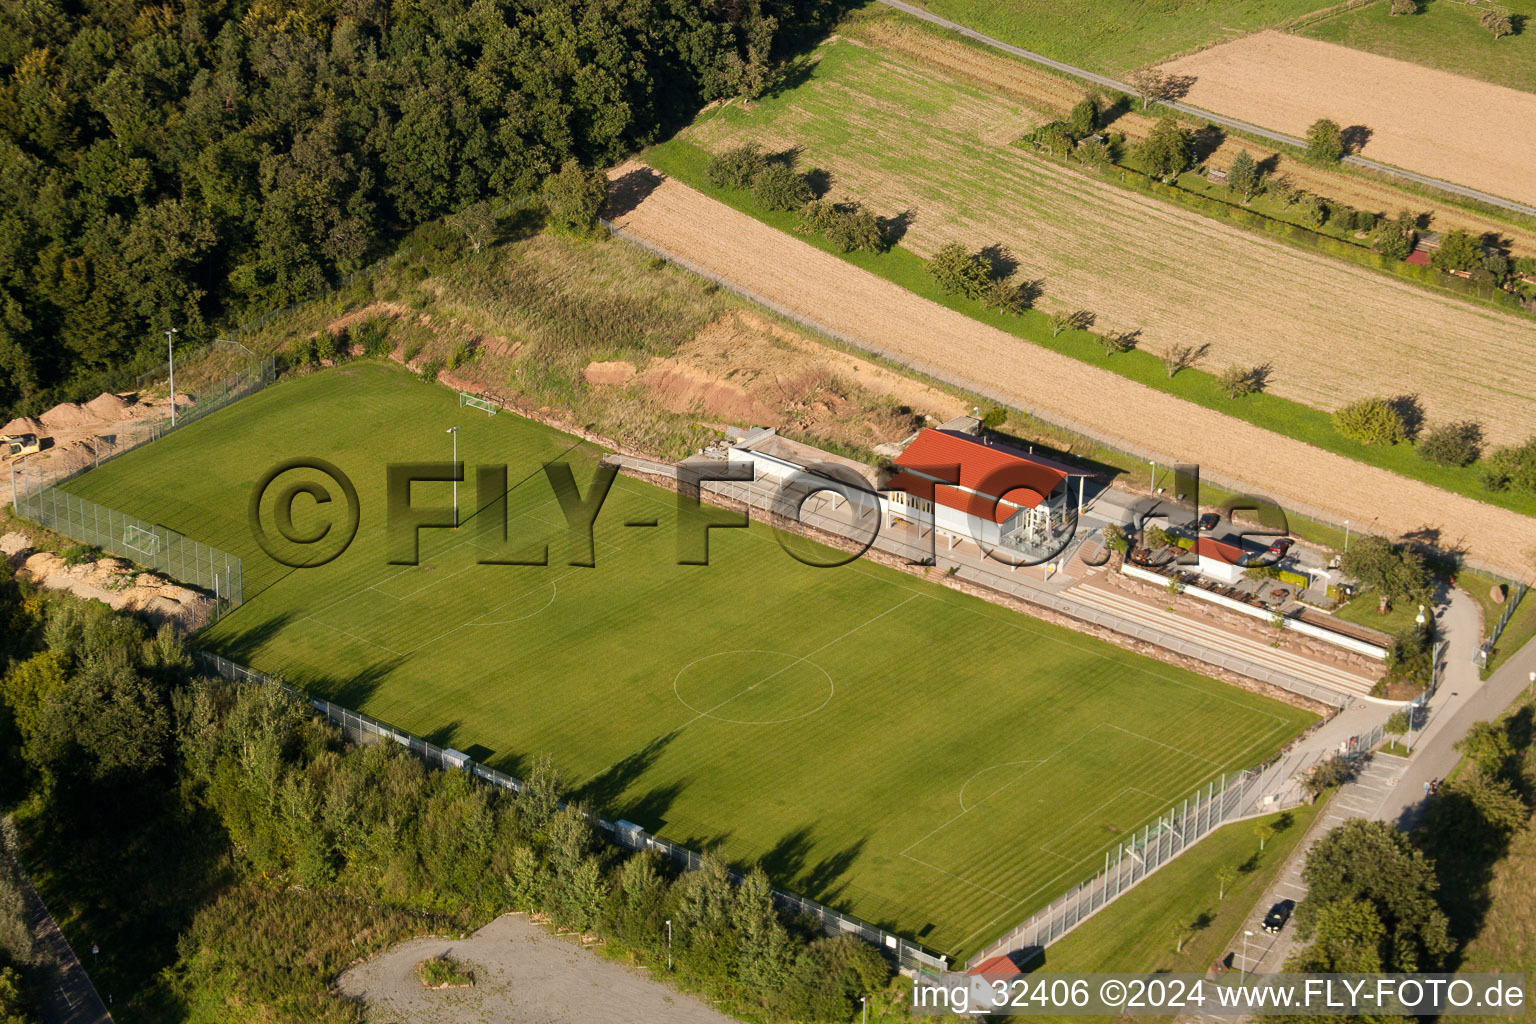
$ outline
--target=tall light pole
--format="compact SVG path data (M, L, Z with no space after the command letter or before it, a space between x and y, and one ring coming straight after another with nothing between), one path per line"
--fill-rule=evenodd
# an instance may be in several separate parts
M665 922L667 931L667 965L669 973L672 969L672 921L668 918Z
M867 997L861 995L860 999L862 1010L862 1021L867 1024L868 1016Z
M1346 519L1344 522L1346 529L1346 535L1345 539L1344 552L1347 553L1349 547L1350 535L1350 520Z
M453 459L455 475L453 483L454 527L459 526L459 514L457 492L458 473L457 468L457 442L458 426L450 427L446 432L453 436Z
M172 327L165 332L167 339L171 416L171 424L174 428L176 424L176 398L174 378L174 361L173 338L178 332L178 328Z

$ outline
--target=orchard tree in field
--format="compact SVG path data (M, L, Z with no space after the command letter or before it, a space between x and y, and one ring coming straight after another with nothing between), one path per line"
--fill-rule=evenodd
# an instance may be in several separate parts
M1052 338L1057 337L1065 330L1071 329L1078 330L1085 330L1092 325L1095 319L1094 314L1086 310L1078 310L1070 311L1058 311L1050 316Z
M1219 901L1225 899L1225 891L1236 880L1238 872L1232 865L1224 865L1215 873L1219 888L1218 897Z
M1461 229L1449 231L1442 239L1441 245L1432 258L1431 265L1443 271L1470 271L1480 263L1483 255L1480 245L1469 233Z
M775 163L765 167L752 178L751 185L754 198L764 209L776 211L792 211L803 207L812 197L811 189L804 176L782 163Z
M1232 400L1262 391L1269 374L1269 365L1244 366L1240 365L1231 365L1222 371L1218 378L1218 384L1225 395Z
M935 252L928 265L929 273L946 293L963 295L970 298L980 298L988 287L990 276L990 266L980 254L971 252L958 242L950 242L942 246Z
M1377 592L1380 612L1385 613L1391 601L1400 599L1423 600L1429 596L1429 573L1421 556L1406 547L1376 535L1365 535L1354 541L1340 562L1344 573Z
M1169 116L1161 119L1140 147L1139 154L1144 170L1153 176L1166 179L1176 176L1189 167L1192 161L1191 137L1188 131L1181 127L1173 117Z
M1073 107L1068 118L1068 122L1074 134L1080 138L1092 134L1098 127L1099 112L1097 103L1094 97L1090 96L1085 98Z
M1392 401L1381 397L1368 397L1353 401L1332 413L1332 423L1339 433L1364 445L1393 445L1408 439L1408 427L1401 412Z
M1492 32L1495 40L1502 36L1513 34L1513 21L1509 14L1495 10L1488 10L1483 12L1479 20L1481 26Z
M1402 210L1395 219L1385 219L1377 226L1372 239L1373 248L1384 257L1393 260L1404 260L1413 252L1417 242L1416 218L1409 210Z
M1167 98L1171 91L1169 82L1165 73L1155 68L1136 69L1128 75L1128 83L1141 98L1144 111L1151 102L1159 102Z
M600 169L584 167L575 157L565 161L559 172L546 179L542 192L551 227L558 232L574 235L584 235L592 232L607 194L607 178Z
M1259 191L1263 174L1249 151L1242 149L1234 159L1228 170L1227 187L1230 191L1241 196L1245 203L1250 201Z
M1421 457L1437 465L1461 467L1474 462L1481 455L1483 434L1481 425L1471 421L1441 423L1428 430L1417 442L1416 449Z
M1344 156L1345 146L1342 128L1334 120L1323 118L1314 122L1307 130L1306 135L1308 156L1315 160L1324 163L1336 163Z

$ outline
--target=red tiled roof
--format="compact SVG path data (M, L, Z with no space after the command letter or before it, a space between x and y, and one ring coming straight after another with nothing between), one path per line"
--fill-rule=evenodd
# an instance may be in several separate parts
M925 428L896 461L897 465L906 468L959 466L959 487L992 495L1026 507L1034 507L1068 477L1064 469L1007 448L983 443L973 437Z
M1233 565L1237 565L1245 553L1240 547L1224 543L1208 537L1198 537L1195 542L1193 550L1199 556Z
M969 975L1016 975L1023 972L1014 960L1012 954L1003 954L985 960L966 972Z
M1406 257L1405 262L1423 266L1427 266L1431 265L1432 259L1430 253L1422 249L1417 249Z
M995 501L987 497L962 491L948 484L937 483L903 471L890 479L883 490L901 490L913 495L924 496L932 488L934 501L940 505L1001 524L1014 514L1019 507L1035 507L1039 502L1038 496L1033 502L1028 502L1029 492L1019 491L1007 498Z

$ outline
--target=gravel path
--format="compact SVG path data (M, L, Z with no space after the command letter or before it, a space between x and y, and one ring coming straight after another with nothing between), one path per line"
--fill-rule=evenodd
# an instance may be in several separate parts
M503 915L466 940L422 939L407 941L347 971L338 981L342 993L366 1001L366 1020L374 1024L627 1024L637 1021L665 1021L669 1024L730 1024L734 1021L693 996L681 994L640 971L606 959L563 938L556 937L521 915ZM414 968L423 960L447 952L470 967L477 979L474 987L428 991L418 981Z

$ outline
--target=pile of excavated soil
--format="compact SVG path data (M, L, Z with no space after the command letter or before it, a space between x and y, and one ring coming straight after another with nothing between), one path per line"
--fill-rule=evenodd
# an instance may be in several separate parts
M127 418L131 404L118 395L108 392L103 393L83 406L83 410L95 418L111 422Z
M11 420L0 430L0 434L12 435L17 434L37 434L47 431L44 425L39 419L32 417L22 417Z
M92 415L81 406L75 403L62 403L41 414L40 420L47 429L64 429L82 426L91 421Z
M69 567L60 556L46 552L32 552L27 537L17 532L0 537L0 552L18 565L18 576L50 590L67 591L82 599L102 601L114 609L141 613L153 623L173 622L188 630L204 625L208 615L209 599L196 591L159 575L142 571L124 560L108 557Z

